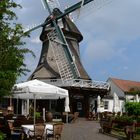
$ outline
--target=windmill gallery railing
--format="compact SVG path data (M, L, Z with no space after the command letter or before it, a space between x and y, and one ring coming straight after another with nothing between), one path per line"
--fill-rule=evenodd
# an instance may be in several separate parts
M82 80L84 79L74 79L68 80L65 82L64 82L60 79L49 79L45 80L42 80L42 81L47 83L50 84L57 86L64 87L74 87L89 88L100 89L109 90L110 88L110 87L109 83L100 81Z

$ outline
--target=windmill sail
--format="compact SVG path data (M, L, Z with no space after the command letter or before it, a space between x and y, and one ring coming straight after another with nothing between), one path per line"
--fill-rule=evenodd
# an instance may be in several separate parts
M60 74L62 81L66 81L65 82L70 79L74 79L75 78L71 69L71 65L74 68L78 68L72 63L70 64L67 58L66 53L65 51L64 53L63 46L63 45L68 48L68 45L67 44L63 44L58 37L57 32L54 30L52 30L49 34L48 32L48 37L50 44L51 49L52 49L55 60ZM77 76L78 75L79 75L78 71L79 70L75 69L74 70Z
M47 1L49 5L52 10L55 8L60 8L60 5L58 0L47 0Z
M78 15L79 17L79 13L80 13L82 13L82 15L87 15L87 13L94 13L89 10L93 10L92 11L100 8L104 5L112 1L113 0L81 0L81 1L71 6L64 10L64 13L61 13L59 16L55 17L55 19L56 21L67 15L68 15L73 12L78 13ZM38 28L42 27L46 25L50 24L51 21L47 21L47 19L45 22L36 26L32 28L27 30L26 32L30 32L37 29ZM48 7L48 3L46 6L46 0L41 0L41 1L43 5L44 9L47 9ZM85 8L88 3L88 6L90 6L90 8L88 8L88 10ZM53 1L54 5L55 5L55 0L50 0L48 1ZM79 10L80 8L80 11L81 11L81 7L82 7L82 9L84 12L80 12L79 12ZM51 15L51 10L49 7L49 12ZM60 4L58 4L57 3L57 7L59 7L58 5ZM56 6L53 6L55 7L56 7ZM66 4L66 1L65 2Z
M82 0L82 2L80 6L76 6L78 7L73 11L71 17L72 15L73 20L76 21L77 19L81 19L86 17L90 15L91 15L92 12L92 16L95 12L96 14L96 11L100 9L106 5L112 2L112 0L86 0ZM67 8L66 11L68 10ZM88 2L90 1L90 3Z
M55 8L60 8L60 5L58 0L41 0L42 4L44 8L45 9L49 8L46 6L46 1L48 3L49 7L51 10L51 11Z

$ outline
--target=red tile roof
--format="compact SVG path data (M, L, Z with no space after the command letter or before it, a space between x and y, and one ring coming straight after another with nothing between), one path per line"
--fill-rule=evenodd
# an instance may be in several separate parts
M114 78L110 78L121 90L125 92L129 92L131 88L138 87L136 88L140 88L140 82L127 80L118 79Z

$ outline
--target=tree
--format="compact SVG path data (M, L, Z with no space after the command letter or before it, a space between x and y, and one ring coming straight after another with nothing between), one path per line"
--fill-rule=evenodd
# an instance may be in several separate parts
M132 88L131 86L128 92L129 94L136 95L136 94L140 95L140 87L133 86Z
M0 98L4 96L5 95L9 95L12 88L15 83L16 83L17 77L21 75L21 74L25 74L28 70L29 71L26 67L26 65L24 62L24 58L26 53L30 53L33 55L34 55L32 51L27 48L24 47L25 44L26 43L21 40L29 35L28 34L24 34L23 29L21 24L16 23L17 21L17 17L15 13L13 12L14 10L14 8L20 7L20 8L22 7L11 0L1 0L0 3Z
M125 105L126 112L127 112L129 116L132 115L139 116L140 114L140 102L126 102Z

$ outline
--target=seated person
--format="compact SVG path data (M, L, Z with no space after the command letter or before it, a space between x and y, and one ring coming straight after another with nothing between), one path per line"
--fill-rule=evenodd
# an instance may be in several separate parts
M46 122L52 122L53 118L53 114L52 113L48 111L46 114Z
M11 132L8 122L5 118L5 116L1 114L0 117L0 131L5 134L6 134L6 139L4 140L10 140L11 138Z

